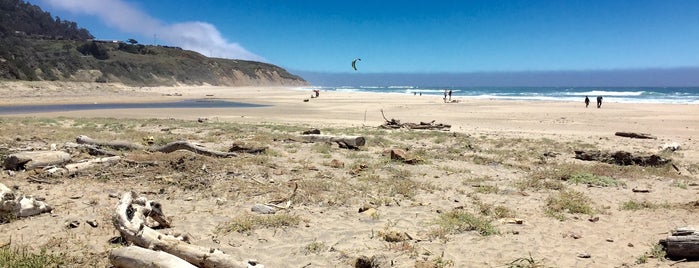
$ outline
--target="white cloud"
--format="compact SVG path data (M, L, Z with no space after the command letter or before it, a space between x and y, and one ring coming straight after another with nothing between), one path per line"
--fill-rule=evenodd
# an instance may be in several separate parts
M209 23L196 21L171 24L166 24L131 5L121 0L101 0L97 1L87 0L41 0L54 7L74 12L86 14L98 17L108 25L120 31L145 36L156 34L158 39L163 41L169 45L181 47L185 49L196 51L202 54L224 58L264 61L263 58L247 50L237 43L231 42L225 39L214 25Z

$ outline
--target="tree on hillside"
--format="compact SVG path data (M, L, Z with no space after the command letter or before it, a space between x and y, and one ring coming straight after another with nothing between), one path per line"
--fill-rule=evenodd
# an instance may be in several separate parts
M138 42L137 40L130 38L132 39L128 39L127 42L133 45L137 44Z

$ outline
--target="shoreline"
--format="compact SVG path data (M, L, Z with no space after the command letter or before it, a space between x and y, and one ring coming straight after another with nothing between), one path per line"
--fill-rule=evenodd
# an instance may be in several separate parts
M649 133L674 139L688 140L699 133L699 106L682 104L652 104L604 103L601 109L595 107L585 108L583 102L490 100L455 97L458 102L444 103L441 96L416 96L385 93L341 92L322 92L318 98L311 98L311 92L300 90L296 87L219 87L209 86L187 87L155 87L133 88L116 85L87 84L48 86L44 83L31 87L19 82L12 87L6 87L3 83L0 92L7 97L0 100L0 105L91 103L118 102L123 103L172 102L190 99L216 99L234 102L267 105L255 108L161 108L93 110L2 115L17 117L25 116L40 117L104 117L127 118L173 118L189 120L200 118L209 118L232 122L301 124L319 127L327 126L344 127L378 126L385 121L380 111L389 119L395 118L404 122L431 122L450 124L453 131L467 132L494 131L586 135L602 135L612 131L638 132Z

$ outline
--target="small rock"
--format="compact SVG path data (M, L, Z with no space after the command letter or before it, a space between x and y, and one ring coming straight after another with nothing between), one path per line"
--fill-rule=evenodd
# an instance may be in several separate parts
M117 198L119 197L117 193L110 193L107 195L111 198Z
M576 257L583 258L591 258L591 255L588 253L581 253Z
M609 242L614 242L614 239L612 238L607 238L606 241Z
M309 130L303 131L302 133L303 135L316 134L316 135L321 134L321 131L317 129L311 129Z
M191 201L194 199L191 197L187 197L183 200L186 201Z
M590 222L595 222L599 221L599 217L596 217L588 219Z
M69 197L71 199L78 199L82 198L82 195L74 195Z
M205 122L209 120L208 118L201 117L196 120L200 123L201 123Z
M251 209L251 211L261 214L274 214L276 211L276 209L272 207L262 204L255 204Z
M224 205L227 201L227 199L225 198L216 198L216 204L219 206Z
M96 221L98 220L92 219L91 220L87 220L86 223L92 227L95 228L99 226L98 222Z
M628 243L627 246L629 247L633 247L635 246L631 243Z

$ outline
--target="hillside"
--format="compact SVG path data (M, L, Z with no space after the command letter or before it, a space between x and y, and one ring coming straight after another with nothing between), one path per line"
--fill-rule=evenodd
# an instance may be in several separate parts
M167 46L146 46L132 42L92 40L93 36L86 30L78 27L76 23L55 18L38 7L19 0L0 0L0 79L7 80L94 82L111 82L134 86L201 85L205 84L224 86L295 86L308 84L305 80L277 66L259 62L214 58L210 58L195 52Z

